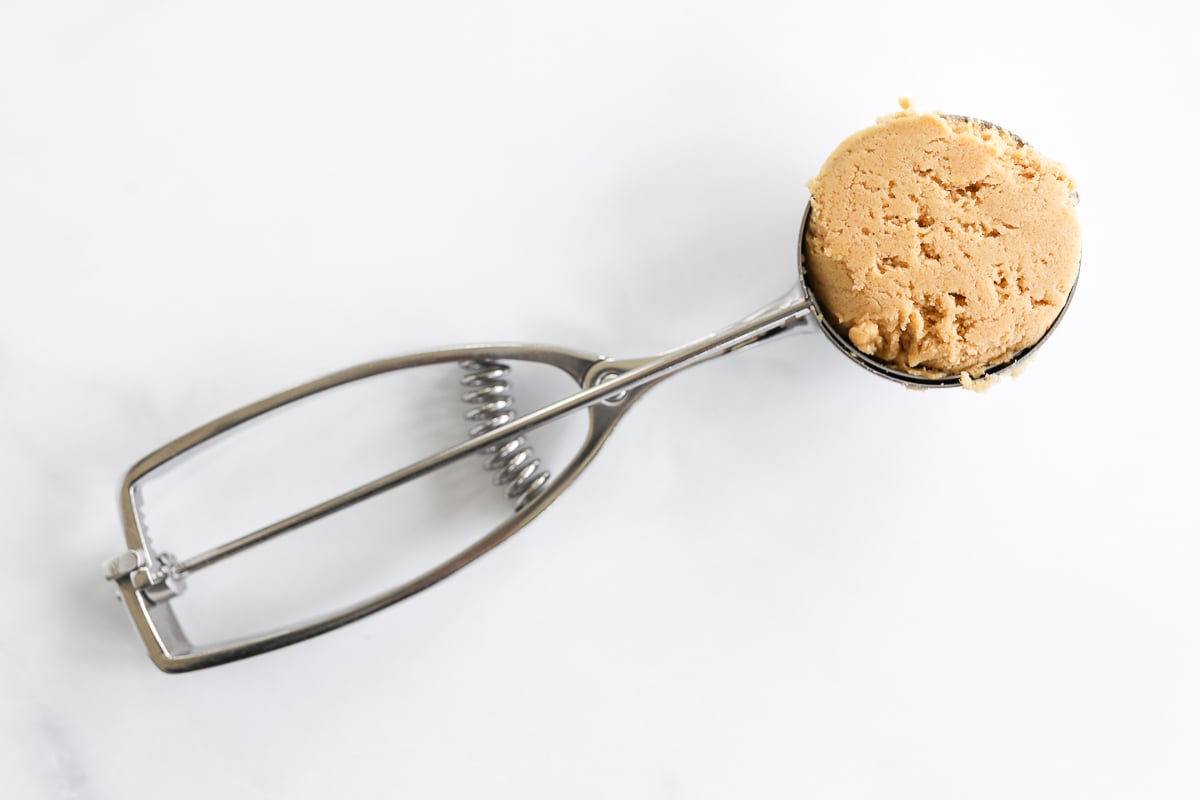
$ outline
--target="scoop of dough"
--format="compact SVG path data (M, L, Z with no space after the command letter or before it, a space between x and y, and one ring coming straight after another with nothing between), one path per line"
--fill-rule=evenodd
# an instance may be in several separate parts
M1076 278L1082 249L1073 183L1060 167L1002 130L980 122L904 110L848 138L834 151L810 185L812 205L805 242L807 279L823 311L861 351L912 374L931 377L978 375L1038 342L1062 309Z

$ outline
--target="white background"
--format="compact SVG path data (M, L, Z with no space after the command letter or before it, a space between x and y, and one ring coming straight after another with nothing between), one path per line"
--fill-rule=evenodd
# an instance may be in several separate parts
M917 3L546 3L8 2L0 10L0 467L4 561L0 614L0 783L11 798L418 796L422 797L1193 798L1200 795L1200 520L1196 504L1196 158L1196 17L1189 4ZM898 96L1006 125L1067 165L1080 185L1085 236L1082 280L1067 319L1026 373L987 392L906 392L855 367L818 336L786 339L683 374L649 393L576 486L514 540L434 590L349 628L274 654L184 677L155 671L97 567L122 546L114 496L123 470L154 447L227 410L322 373L371 358L470 341L539 340L617 355L644 355L708 333L771 299L790 285L806 183L840 139L893 109Z

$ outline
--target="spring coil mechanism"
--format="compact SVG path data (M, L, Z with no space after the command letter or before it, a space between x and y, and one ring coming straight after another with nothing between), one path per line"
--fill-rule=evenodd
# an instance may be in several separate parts
M511 369L506 363L488 359L462 360L458 365L467 373L459 379L467 389L461 399L471 407L464 415L471 424L469 436L478 436L517 418L510 384L506 378ZM506 496L516 501L516 510L520 510L540 492L550 478L549 471L542 469L541 463L522 435L483 449L485 470L496 472L493 483L506 488Z

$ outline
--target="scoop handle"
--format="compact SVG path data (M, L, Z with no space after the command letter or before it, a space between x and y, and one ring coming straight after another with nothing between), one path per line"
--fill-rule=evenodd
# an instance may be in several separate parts
M725 330L653 357L620 360L584 354L561 348L526 345L479 345L430 351L356 366L277 394L230 413L163 446L140 461L128 472L120 494L127 549L110 563L107 577L114 581L156 666L168 672L186 671L237 660L295 643L352 622L416 594L461 569L524 527L567 488L596 455L625 413L651 386L680 370L761 342L788 331L808 327L809 304L798 285L781 298ZM188 452L260 416L319 393L372 376L414 367L480 358L544 363L566 371L581 389L560 400L307 509L194 556L179 561L153 551L138 512L138 483L151 472L166 466ZM185 576L415 479L469 455L585 408L589 415L588 435L573 459L534 498L476 542L439 565L393 589L336 612L259 636L211 646L198 646L188 640L170 606L171 598L183 590Z

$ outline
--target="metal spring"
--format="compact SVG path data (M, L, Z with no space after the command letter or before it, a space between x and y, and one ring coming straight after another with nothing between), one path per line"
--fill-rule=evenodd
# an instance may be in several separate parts
M461 399L471 407L464 415L471 424L469 436L478 436L517 418L510 384L506 378L511 369L506 363L488 359L462 360L458 365L467 372L459 379L467 389ZM484 469L496 472L494 483L498 486L507 486L506 495L515 501L518 511L539 494L550 478L549 471L542 469L541 463L522 435L482 449L485 456Z

